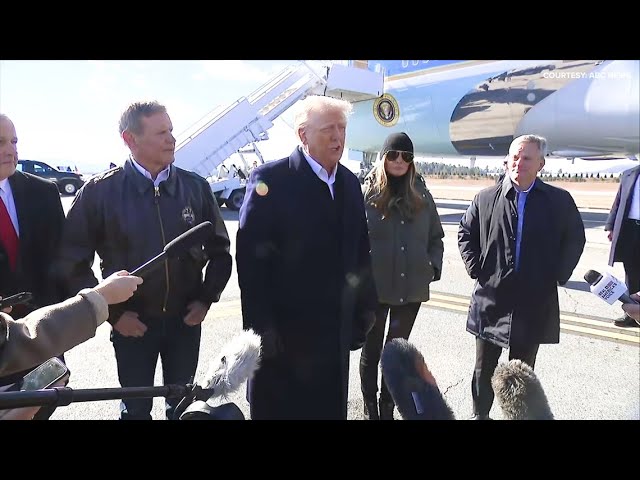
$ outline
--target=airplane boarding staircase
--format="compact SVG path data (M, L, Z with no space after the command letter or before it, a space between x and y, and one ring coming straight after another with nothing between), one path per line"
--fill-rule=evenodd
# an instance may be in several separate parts
M328 61L302 61L285 69L247 97L243 97L225 108L214 112L211 118L202 125L196 125L182 135L177 141L175 153L175 166L194 172L208 179L220 203L226 203L227 207L236 210L241 206L244 195L244 179L237 179L233 185L223 184L214 180L219 166L228 158L238 152L243 160L242 152L250 144L262 163L262 158L256 146L256 142L268 139L268 131L273 125L274 120L297 102L310 94L324 95L357 101L379 97L383 92L383 74Z

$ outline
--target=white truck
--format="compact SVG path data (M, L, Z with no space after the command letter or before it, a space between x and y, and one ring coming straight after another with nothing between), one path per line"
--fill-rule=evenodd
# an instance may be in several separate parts
M224 178L212 179L208 180L220 207L224 205L231 210L239 210L243 202L246 189L246 180L236 176Z
M256 145L252 145L252 149L242 149L228 159L222 162L218 167L215 175L206 177L218 202L219 206L225 206L231 210L238 211L243 202L246 189L246 184L250 171L258 165L264 163L263 158ZM253 162L253 167L250 167L244 156L249 153L253 153L259 159ZM236 160L236 156L240 161L240 166Z

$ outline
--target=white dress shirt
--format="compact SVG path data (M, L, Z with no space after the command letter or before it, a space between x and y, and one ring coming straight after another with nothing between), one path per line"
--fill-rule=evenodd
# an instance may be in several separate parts
M161 182L167 180L169 176L170 170L171 165L168 166L158 174L155 180L153 180L152 176L145 168L135 161L134 157L130 157L134 166L135 166L137 170L147 178L153 181L154 187L158 187Z
M335 182L335 177L337 170L337 163L330 175L327 172L322 165L321 165L316 161L302 149L305 158L310 166L314 172L322 181L328 185L332 198L334 198L334 190L333 186Z

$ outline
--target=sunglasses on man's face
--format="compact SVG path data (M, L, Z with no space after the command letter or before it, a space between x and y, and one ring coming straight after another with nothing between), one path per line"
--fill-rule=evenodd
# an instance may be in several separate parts
M407 163L409 163L413 162L414 158L414 154L409 152L403 151L401 151L391 150L386 153L386 159L390 161L395 161L401 153L402 160Z

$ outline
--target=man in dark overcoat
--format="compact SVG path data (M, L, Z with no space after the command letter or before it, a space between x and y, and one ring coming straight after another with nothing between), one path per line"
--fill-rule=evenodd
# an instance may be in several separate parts
M473 419L487 419L494 399L491 380L503 348L509 348L509 358L521 360L534 368L539 345L559 343L560 316L557 286L568 281L581 256L586 241L583 222L573 199L568 192L545 183L536 176L545 164L546 139L535 135L526 135L513 139L507 160L508 173L502 183L487 188L478 193L460 222L458 237L459 249L469 276L476 281L471 297L466 330L476 336L476 362L472 380Z
M352 107L348 102L327 97L311 96L302 101L294 122L294 129L301 144L289 157L262 165L252 171L240 214L236 253L244 329L252 328L263 337L263 353L260 366L248 385L251 419L346 419L350 351L361 348L368 330L375 320L374 314L377 298L372 278L369 241L361 186L356 176L339 162L344 150L347 120Z

